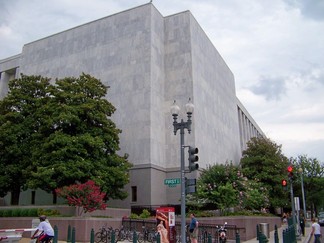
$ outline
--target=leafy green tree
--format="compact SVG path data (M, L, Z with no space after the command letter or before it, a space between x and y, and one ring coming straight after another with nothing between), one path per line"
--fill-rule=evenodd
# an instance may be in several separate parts
M281 180L287 176L286 171L288 164L288 159L282 154L281 147L269 139L260 137L256 138L256 137L250 140L247 144L247 149L243 152L243 156L241 160L241 165L243 174L250 180L259 182L260 187L264 187L268 191L270 200L269 203L272 209L283 206L288 198L288 194L282 188L281 184Z
M55 189L73 184L77 182L83 183L90 179L100 186L103 191L107 193L107 199L124 199L127 195L123 188L130 181L128 172L131 165L127 160L127 155L121 156L117 154L119 147L119 135L120 131L110 119L115 110L114 106L105 99L107 88L98 79L82 73L78 78L67 78L56 80L55 85L50 85L49 80L41 77L27 76L22 75L22 78L9 82L10 92L1 104L1 113L8 118L1 120L0 137L11 137L10 141L0 144L2 153L10 148L13 152L1 160L1 165L12 165L17 173L19 170L24 180L19 182L15 176L19 178L20 174L14 174L6 168L6 178L0 175L0 181L4 181L8 178L15 178L17 189L30 188L40 188L55 195ZM3 195L10 187L10 182L0 186ZM21 145L25 149L20 153L14 153L14 149L22 150ZM17 131L25 136L16 138ZM17 158L12 157L16 154Z
M311 209L311 211L318 211L317 209L324 206L324 164L319 161L315 158L311 158L306 155L300 155L295 158L290 159L293 165L294 169L294 192L295 196L299 196L302 200L301 183L301 176L303 177L303 181L305 194L306 204L307 208Z
M237 194L238 196L237 190L234 189L232 183L228 182L227 181L225 185L221 185L219 186L216 194L218 194L217 207L223 211L231 207L233 207L237 205Z
M212 204L219 209L224 210L230 207L236 206L238 202L239 191L242 190L242 186L240 182L240 176L238 167L231 164L226 164L224 165L217 165L209 166L207 169L203 170L197 183L198 184L198 188L196 197L201 201L203 198L205 204Z
M197 206L194 202L200 202L200 204L212 204L217 208L223 210L223 211L231 207L236 206L240 207L243 211L244 209L251 210L260 210L261 208L269 206L269 198L267 189L262 186L262 184L256 181L251 181L244 177L239 166L235 166L231 164L225 164L209 166L206 170L203 171L198 181L198 191L195 199L190 201L190 205Z
M35 152L33 158L36 162L35 171L29 181L29 186L33 188L40 188L50 192L59 187L72 184L78 181L82 183L90 179L100 186L103 191L107 193L107 199L111 198L116 199L123 199L128 195L123 189L129 180L129 176L128 171L131 165L127 160L127 155L120 156L116 153L119 149L119 133L121 132L109 118L115 112L115 107L105 99L107 88L97 79L83 73L78 79L73 77L56 80L56 87L52 94L52 98L43 109L39 110L44 118L39 134L43 144Z
M32 162L32 158L33 136L39 128L39 123L37 119L34 115L47 101L51 86L48 79L37 76L29 76L21 75L21 79L16 79L9 82L9 93L4 99L0 101L0 164L2 173L0 175L0 196L2 197L11 191L11 205L18 205L19 201L20 191L25 188L27 180L31 174L26 169Z
M240 205L241 209L252 210L259 210L262 208L268 208L269 206L269 197L267 189L264 187L258 182L245 179L242 183L244 186L244 190L240 191L240 198L239 196L240 201Z

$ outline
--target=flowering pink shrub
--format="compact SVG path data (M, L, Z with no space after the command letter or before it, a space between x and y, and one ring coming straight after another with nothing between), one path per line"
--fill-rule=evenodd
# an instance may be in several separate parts
M78 215L81 215L82 211L85 213L90 212L97 210L104 210L108 206L104 203L104 199L107 194L100 192L100 187L95 184L93 180L90 180L83 184L76 184L68 186L63 187L55 190L58 196L63 198L67 200L69 206L73 206L84 209L80 212L78 212Z

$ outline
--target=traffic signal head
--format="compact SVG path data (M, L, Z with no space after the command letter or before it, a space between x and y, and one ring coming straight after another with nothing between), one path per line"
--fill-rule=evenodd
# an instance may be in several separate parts
M200 166L196 163L199 159L198 155L197 155L199 151L198 148L193 147L189 146L188 152L189 154L188 158L189 162L189 171L191 172L197 170L199 167Z
M288 173L288 177L291 179L293 179L293 166L291 165L289 165L287 169Z
M287 186L287 180L283 179L282 182L282 186L285 187Z
M288 173L293 172L293 168L290 164L287 169L287 171L290 172Z
M281 181L282 187L284 190L287 190L287 181L288 180L284 179Z

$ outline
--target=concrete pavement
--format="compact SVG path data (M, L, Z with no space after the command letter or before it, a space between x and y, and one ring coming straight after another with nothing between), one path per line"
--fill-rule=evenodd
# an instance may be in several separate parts
M311 234L310 236L311 230L312 230L311 225L305 227L305 236L303 236L299 237L298 242L304 243L308 243L310 239ZM283 225L282 227L278 228L278 232L279 242L282 243L283 241L283 236L282 232L287 228L287 225ZM269 243L273 243L274 241L274 235L275 231L271 231L270 234ZM258 242L260 241L255 238L247 241L242 241L245 243L260 243Z

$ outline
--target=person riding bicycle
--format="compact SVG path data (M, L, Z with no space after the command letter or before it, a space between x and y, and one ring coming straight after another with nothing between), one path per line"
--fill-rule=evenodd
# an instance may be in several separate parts
M45 215L41 215L39 218L40 222L36 230L31 238L31 239L38 238L39 242L44 243L48 243L54 236L54 231L51 225L47 219L46 221L46 217ZM38 234L39 231L41 231L41 234Z

